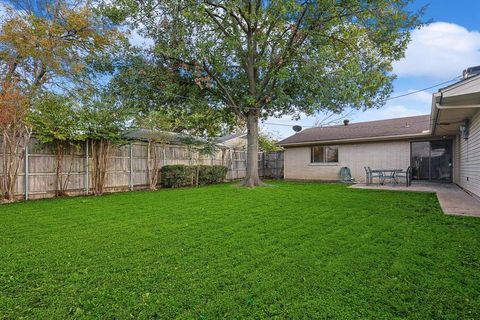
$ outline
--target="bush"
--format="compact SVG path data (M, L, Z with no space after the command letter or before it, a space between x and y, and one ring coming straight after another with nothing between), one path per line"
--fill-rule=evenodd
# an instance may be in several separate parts
M196 185L197 170L197 166L179 165L169 165L161 167L161 183L163 187L170 187L174 188L179 187ZM198 185L204 185L222 182L225 180L228 169L223 166L212 166L202 165L198 167Z
M200 185L204 185L223 182L225 180L228 169L226 167L217 165L218 166L211 166L203 165L199 167L198 178L198 184Z
M194 184L195 170L194 166L180 165L168 165L161 168L161 183L163 187L173 187L171 188L186 186L190 186Z

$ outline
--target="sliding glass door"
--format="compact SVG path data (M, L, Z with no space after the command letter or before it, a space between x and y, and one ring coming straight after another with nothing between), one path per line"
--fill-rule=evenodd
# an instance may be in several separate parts
M411 142L411 162L413 179L418 180L425 180L451 182L452 180L452 144L451 140L434 140L428 141Z

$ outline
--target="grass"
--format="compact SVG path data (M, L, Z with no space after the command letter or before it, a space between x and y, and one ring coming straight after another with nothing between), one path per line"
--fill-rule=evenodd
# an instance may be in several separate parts
M0 319L26 318L49 319L83 318L88 319L168 318L201 319L226 318L326 318L356 319L361 318L390 319L395 318L480 319L480 219L443 215L434 194L348 189L345 185L284 182L271 182L271 186L247 190L230 184L198 188L126 193L103 196L46 200L0 206Z

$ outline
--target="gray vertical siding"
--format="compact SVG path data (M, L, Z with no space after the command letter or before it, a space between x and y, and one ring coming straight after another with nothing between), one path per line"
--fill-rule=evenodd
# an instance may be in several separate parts
M453 182L457 184L461 183L460 182L460 136L458 135L454 137L453 144Z
M468 140L459 137L459 170L460 174L457 183L463 188L477 196L480 197L480 110L470 119L470 132Z

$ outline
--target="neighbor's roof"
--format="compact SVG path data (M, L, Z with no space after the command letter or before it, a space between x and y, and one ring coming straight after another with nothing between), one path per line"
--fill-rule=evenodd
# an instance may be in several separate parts
M221 143L237 138L239 138L243 137L247 135L246 133L234 133L236 134L232 134L224 136L218 138L217 141Z
M341 125L306 129L283 140L279 144L283 146L294 145L311 144L319 142L325 143L338 142L344 142L368 140L384 140L390 138L420 135L425 135L429 134L430 122L430 115L417 116L367 122L351 123L346 126Z
M168 140L168 144L175 145L182 145L186 144L186 140L194 142L202 143L206 143L209 141L207 138L190 135L184 133L168 132L167 131L161 132L155 132L151 130L143 128L134 128L127 132L124 136L124 138L131 140L147 141L150 139L164 139ZM216 143L216 147L224 148L224 146L220 143Z
M151 130L142 128L134 128L136 129L132 129L125 134L125 138L135 140L141 140L145 141L150 139L153 138L157 139L169 137L167 138L169 139L171 144L176 144L181 143L182 134L171 132L156 133Z

